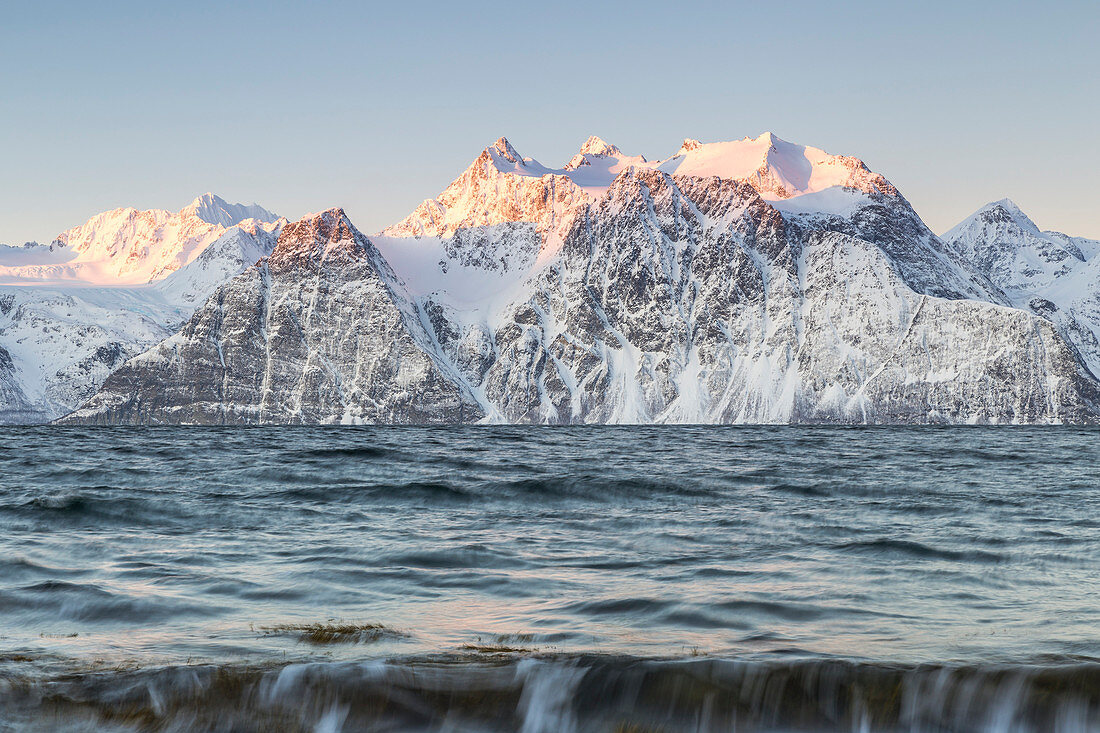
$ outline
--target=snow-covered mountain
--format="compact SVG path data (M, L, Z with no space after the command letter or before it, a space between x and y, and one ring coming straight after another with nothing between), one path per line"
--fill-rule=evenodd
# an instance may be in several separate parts
M412 302L397 295L403 290L378 250L353 227L341 210L330 210L285 226L270 257L218 289L178 333L121 367L87 407L76 413L97 422L100 414L112 421L213 423L234 422L387 422L464 421L482 416L477 406L459 385L456 375L443 373L433 358L433 338Z
M600 200L617 176L628 171L659 170L672 175L743 180L754 187L762 198L774 203L788 201L782 208L794 212L847 212L857 205L900 195L884 177L870 171L860 160L786 142L769 132L755 138L707 144L687 138L673 157L649 162L642 156L630 156L596 136L590 137L564 167L555 169L521 156L505 137L492 144L437 198L424 201L409 217L381 232L388 236L449 236L459 229L515 221L532 222L547 231L577 208Z
M1100 375L1100 242L1051 231L1043 231L1008 198L985 205L942 236L944 241L957 253L971 262L1001 288L1015 307L1028 310L1055 323L1064 337L1075 346L1095 375Z
M122 363L170 335L219 285L270 253L283 220L257 206L230 204L208 193L178 212L120 209L95 216L84 225L62 233L52 244L0 248L0 422L42 422L63 415L89 399L108 375Z
M249 228L265 228L270 231L278 221L278 217L256 205L230 204L208 192L178 212L156 209L140 211L132 208L121 208L97 214L82 225L63 232L49 245L32 248L10 248L0 256L0 283L11 284L72 282L102 285L137 285L161 279L191 262L232 227L249 222Z
M560 169L523 157L503 138L490 146L441 194L374 238L358 233L340 209L310 216L281 230L273 255L217 289L178 333L119 368L87 404L67 419L74 422L440 422L480 420L520 422L1091 422L1100 417L1100 384L1051 320L1019 307L981 264L934 235L893 185L857 160L765 136L712 145L689 140L670 158L650 162L593 137Z
M0 287L0 362L8 361L7 374L0 365L0 422L43 422L65 414L89 398L112 371L128 359L170 334L178 316L174 309L142 289L90 287L62 289L21 286Z
M212 225L228 228L242 223L249 219L265 223L275 223L280 217L255 203L249 205L229 203L217 195L208 192L192 201L189 205L179 212L179 216L184 219L193 217Z

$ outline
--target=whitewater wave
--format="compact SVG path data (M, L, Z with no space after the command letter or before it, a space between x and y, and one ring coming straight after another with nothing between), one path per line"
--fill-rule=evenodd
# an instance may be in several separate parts
M1004 666L899 665L820 660L762 662L699 658L663 659L592 655L538 655L485 653L353 662L310 662L280 666L202 665L75 672L44 678L8 671L0 676L0 716L19 729L307 731L399 730L520 731L530 732L687 730L696 731L1056 731L1064 733L1094 730L1100 725L1100 664L1090 661Z

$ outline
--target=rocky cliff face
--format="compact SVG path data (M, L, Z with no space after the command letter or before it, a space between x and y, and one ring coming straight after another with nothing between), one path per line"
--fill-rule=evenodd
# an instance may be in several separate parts
M1011 304L1051 322L1067 342L1074 346L1094 375L1100 375L1100 242L1050 231L1042 231L1011 200L1005 199L984 206L943 236L948 247L987 276L1002 289Z
M131 289L108 289L91 287L68 290L27 287L0 287L0 380L0 423L42 423L66 414L90 398L110 373L123 363L171 334L172 308L162 303L150 302Z
M336 208L284 227L271 257L222 286L174 336L119 369L87 406L70 416L69 421L98 422L203 423L460 422L479 419L482 413L459 381L431 359L432 338L420 322L418 310L398 295L399 287L391 270L368 239L355 230L342 211Z
M24 393L17 377L15 366L10 353L0 345L0 406L0 423L7 424L19 424L33 422L39 415Z
M219 288L179 333L118 369L91 401L67 419L76 422L447 422L480 420L539 423L602 422L1092 422L1100 415L1100 388L1078 352L1049 319L1017 307L987 270L934 236L891 184L854 159L831 156L768 136L719 148L687 144L669 161L645 162L595 138L562 170L523 158L503 139L489 149L437 199L423 203L408 219L370 240L357 232L338 209L284 227L272 256Z
M620 176L602 200L578 218L566 238L560 258L533 278L531 296L508 307L502 324L488 334L478 328L440 331L440 343L456 363L490 363L479 383L487 401L503 420L515 422L776 422L799 421L908 422L1034 422L1090 419L1099 403L1094 382L1049 324L1020 311L962 296L980 290L980 283L933 249L921 250L919 238L908 238L909 256L899 261L895 224L905 216L864 213L848 233L785 218L747 185L718 179L683 178L645 172ZM492 359L478 358L492 347Z
M51 246L0 247L0 351L0 399L0 423L45 422L71 412L90 398L112 371L173 333L219 285L271 253L281 221L259 207L234 205L208 193L179 212L121 210L98 215L82 226L67 231ZM153 267L157 273L153 282L144 282ZM128 284L135 275L141 282Z

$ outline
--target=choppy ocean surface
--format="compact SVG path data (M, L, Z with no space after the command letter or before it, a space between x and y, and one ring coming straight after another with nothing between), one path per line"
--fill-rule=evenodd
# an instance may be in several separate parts
M0 730L10 730L885 731L1100 731L1100 431L1074 428L582 427L131 429L45 427L0 429Z

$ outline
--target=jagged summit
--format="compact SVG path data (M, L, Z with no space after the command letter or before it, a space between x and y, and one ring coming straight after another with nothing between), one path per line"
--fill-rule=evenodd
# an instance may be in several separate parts
M685 138L682 143L680 148L675 155L683 155L688 153L701 147L703 145L699 140L691 138Z
M295 243L319 246L328 243L364 237L355 227L342 207L338 206L304 215L298 220L285 225L279 235L276 246L277 250Z
M485 149L478 158L435 199L427 199L405 219L382 231L385 236L449 236L460 228L515 222L534 222L542 229L564 223L578 206L589 205L605 195L615 178L633 168L640 172L651 168L676 176L742 180L754 188L761 197L793 215L814 214L846 214L859 207L886 197L905 203L893 185L856 158L829 154L820 149L789 143L768 131L757 137L728 142L706 143L686 138L674 156L653 162L640 155L631 156L596 135L588 138L577 153L563 168L549 168L533 158L523 158L504 136Z
M323 211L308 214L295 222L286 224L281 231L269 260L272 267L299 267L307 262L318 263L338 259L360 259L369 240L357 230L341 207L334 207Z
M587 139L578 152L563 168L562 172L583 186L606 186L620 172L632 166L639 166L648 163L643 156L627 156L616 146L596 136L592 136ZM579 173L575 173L585 168L590 169ZM583 177L584 183L577 177Z
M596 136L588 138L574 157L561 169L548 168L535 159L522 157L503 136L485 151L501 173L533 177L564 174L589 191L607 187L617 174L630 167L655 168L674 175L746 180L768 200L782 200L835 187L854 189L868 195L898 196L897 190L882 176L873 172L859 158L830 154L821 149L788 142L769 131L754 138L748 137L734 141L706 143L687 137L672 157L651 162L642 156L627 156L616 146Z
M579 154L584 155L617 155L621 154L621 150L616 146L607 142L598 136L590 136L584 143L579 150Z
M196 198L179 212L183 216L194 216L208 223L228 228L248 219L254 219L267 223L274 223L280 217L255 203L248 205L237 203L233 204L212 193L208 192Z
M1038 226L1026 215L1014 201L1008 197L985 204L943 235L943 240L951 242L976 241L980 239L993 245L1000 241L1003 245L1015 247L1021 238L1041 237L1042 233Z
M1027 214L1010 198L1004 198L985 205L976 211L971 218L979 218L986 222L995 223L999 222L1014 225L1027 232L1034 234L1039 234L1041 230ZM964 226L967 220L963 221L959 226Z
M999 210L1009 215L1014 219L1025 220L1030 221L1030 219L1023 211L1015 201L1007 197L999 200L990 202L979 208L972 216L977 216L988 211L995 211Z
M1006 197L991 203L981 208L989 208L998 206L1012 212L1023 214L1023 213L1019 206L1010 198Z
M512 164L522 166L524 163L524 159L506 138L502 136L496 140L493 144L485 149L495 160L502 159Z

